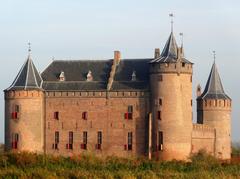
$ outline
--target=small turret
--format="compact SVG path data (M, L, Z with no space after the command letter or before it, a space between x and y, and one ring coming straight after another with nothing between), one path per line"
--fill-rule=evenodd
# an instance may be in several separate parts
M43 146L44 130L44 124L43 120L44 112L43 113L44 107L44 95L42 87L42 79L35 66L32 61L31 55L29 53L28 57L11 86L4 91L5 93L5 150L16 150L20 151L25 150L36 152L43 152L44 148Z
M231 149L231 99L224 91L222 83L217 69L215 61L214 62L204 91L197 99L197 122L202 124L206 124L214 128L216 133L215 146L215 153L214 151L215 156L221 159L230 159Z

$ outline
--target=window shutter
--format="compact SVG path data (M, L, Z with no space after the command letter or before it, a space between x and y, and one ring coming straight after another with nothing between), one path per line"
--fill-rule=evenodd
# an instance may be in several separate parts
M125 113L124 116L125 119L128 119L128 113Z

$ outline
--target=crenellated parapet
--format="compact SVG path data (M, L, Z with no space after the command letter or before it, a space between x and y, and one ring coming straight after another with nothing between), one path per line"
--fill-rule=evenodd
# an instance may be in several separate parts
M70 97L76 98L74 97L81 98L106 98L108 94L108 96L114 98L114 97L119 98L138 98L149 97L149 92L147 91L112 91L108 92L104 91L46 91L45 94L46 98L65 98L67 97L72 98Z
M42 90L19 90L15 91L9 90L11 91L5 91L5 100L18 99L27 98L31 99L35 98L39 98L44 97L44 94Z
M214 132L215 129L213 127L203 124L193 124L193 131L197 131L208 132Z
M229 99L204 99L202 100L197 100L197 109L200 110L222 110L231 111L232 105L232 101Z
M151 64L150 69L150 73L154 74L155 73L176 73L180 74L183 73L188 74L192 74L193 70L193 64L181 62L177 63L165 63Z

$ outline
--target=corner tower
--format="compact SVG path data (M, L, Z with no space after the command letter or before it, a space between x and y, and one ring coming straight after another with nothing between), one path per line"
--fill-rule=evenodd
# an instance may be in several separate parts
M160 56L155 55L155 59L150 62L150 68L151 103L153 120L153 132L152 136L153 146L153 152L156 157L162 160L170 160L174 159L181 160L186 160L189 156L191 149L192 116L192 68L193 64L184 57L183 47L178 47L172 31Z
M217 158L224 159L230 159L231 155L231 98L226 95L224 91L218 71L214 60L211 70L204 92L197 98L197 123L206 124L214 128L215 128L215 138L216 136L215 143L214 154Z
M43 152L44 119L43 121L44 111L44 100L42 87L42 81L41 77L33 63L29 49L29 54L26 61L22 67L14 81L10 87L4 91L5 95L5 150L15 150L19 151L24 150L36 152Z

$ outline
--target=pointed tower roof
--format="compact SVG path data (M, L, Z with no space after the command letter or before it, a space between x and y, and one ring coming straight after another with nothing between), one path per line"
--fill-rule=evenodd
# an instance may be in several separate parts
M42 87L42 79L34 64L33 63L32 58L31 60L31 55L29 54L27 59L22 67L14 81L11 86L7 89L5 90L22 90L37 89L41 89Z
M230 99L225 93L223 87L218 71L216 65L215 61L214 60L210 74L208 78L208 80L204 91L200 97L200 98L205 99Z
M177 53L178 49L177 51L178 48L175 38L173 34L173 32L171 32L169 37L161 54L161 57L166 57L174 59L177 59Z
M178 58L178 46L174 36L173 32L171 32L169 37L160 56L160 57L157 58L152 60L150 63L164 63L168 62L172 63L176 63ZM181 57L182 62L187 63L192 63L183 56L182 59ZM184 52L183 47L182 45L181 49L184 54Z

